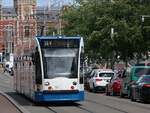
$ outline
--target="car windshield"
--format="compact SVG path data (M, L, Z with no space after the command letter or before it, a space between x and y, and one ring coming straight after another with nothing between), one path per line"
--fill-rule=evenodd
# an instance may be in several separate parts
M56 49L52 48L54 49L46 48L48 49L43 49L44 69L44 74L45 72L44 77L46 78L63 77L73 78L77 78L77 68L78 70L77 61L78 61L77 57L78 49L58 49L58 48Z
M150 68L136 68L135 71L135 76L140 77L141 75L145 75L146 73L146 75L150 74Z
M150 85L150 75L144 75L146 76L142 76L141 79L140 77L138 82L141 83L141 82L144 83L142 82L147 83L149 83Z
M99 77L113 77L114 75L114 73L99 73Z

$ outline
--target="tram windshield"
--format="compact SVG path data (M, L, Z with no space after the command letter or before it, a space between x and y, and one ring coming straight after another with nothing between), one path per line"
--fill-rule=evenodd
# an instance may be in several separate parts
M43 51L44 63L43 61L44 69L44 78L49 78L62 77L73 78L77 78L77 74L78 64L77 66L78 62L77 63L78 59L78 49L76 48L66 48L62 49L58 48L57 49L44 48Z

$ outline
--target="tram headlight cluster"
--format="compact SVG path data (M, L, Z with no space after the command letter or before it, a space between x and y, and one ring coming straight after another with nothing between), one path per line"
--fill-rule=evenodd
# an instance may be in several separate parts
M48 81L43 84L46 86L48 86L48 90L52 90L53 89L52 86L49 86L50 84Z
M77 85L77 82L75 81L74 80L73 85Z
M75 87L73 86L69 87L72 89L70 90L74 90Z
M52 90L53 89L50 85L48 88L48 90Z
M74 81L72 83L73 85L69 88L72 90L74 90L76 85L78 84L76 83L78 82Z
M49 82L45 82L44 85L47 86L51 84Z

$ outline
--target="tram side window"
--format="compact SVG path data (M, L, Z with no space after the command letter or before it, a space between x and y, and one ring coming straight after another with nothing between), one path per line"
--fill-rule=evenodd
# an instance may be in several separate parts
M80 64L80 83L83 84L84 80L83 81L84 77L84 55L85 54L81 53Z
M77 58L73 58L73 60L71 68L71 72L72 74L68 77L73 78L77 78L77 70L78 66L77 65Z
M41 69L40 56L38 51L36 51L34 56L35 68L36 80L36 84L42 84L42 78Z

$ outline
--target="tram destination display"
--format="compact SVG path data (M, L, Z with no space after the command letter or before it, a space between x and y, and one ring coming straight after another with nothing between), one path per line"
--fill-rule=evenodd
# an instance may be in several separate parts
M79 39L67 40L69 39L63 40L59 39L61 40L56 39L58 40L42 40L41 47L46 48L78 48L79 46Z

